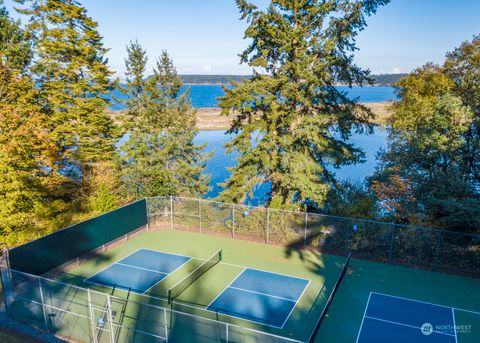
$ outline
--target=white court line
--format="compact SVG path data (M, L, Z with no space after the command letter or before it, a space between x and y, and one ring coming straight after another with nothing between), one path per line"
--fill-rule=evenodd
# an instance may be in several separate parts
M221 293L216 296L204 309L210 312L216 313L218 312L207 309L224 293L225 293L228 288L236 289L242 291L260 294L262 295L280 299L293 302L295 300L280 297L258 292L235 287L231 286L235 281L249 269L252 269L264 272L261 270L247 267L243 267L243 271L236 276L224 289ZM302 292L298 298L295 302L295 304L290 311L288 315L284 320L281 326L272 325L262 322L264 321L258 320L256 321L243 318L238 316L230 315L220 312L221 314L229 317L247 321L250 322L266 326L282 329L305 292L310 284L311 280L304 279L300 278L295 278L298 279L308 281L307 285L304 288ZM273 272L267 272L265 273L276 274ZM233 266L240 267L239 265L235 265Z
M372 292L370 292L367 302L366 306L365 307L364 314L362 318L360 329L359 329L356 341L356 343L358 343L360 337L361 331L362 333L363 326L367 311L369 304L371 298Z
M291 299L273 295L255 291L250 290L231 286L228 288L233 289L246 292L257 294L264 296L266 296L283 300L292 302L296 302L298 300Z
M99 274L109 268L113 265L134 254L141 250L141 248L138 249L123 257L120 260L116 261L105 267L93 274L83 280L85 282L89 282L88 280L88 279L92 278L98 274ZM90 282L91 283L95 284L94 282Z
M205 308L205 310L208 310L208 306L209 308L217 299L218 298L234 283L247 269L248 268L245 268L225 287L223 291L214 298Z
M119 260L107 266L99 271L84 279L83 282L97 285L110 288L113 288L112 285L103 284L92 281L89 280L107 269L116 264L122 265L139 269L143 269L147 271L156 272L156 273L165 274L166 276L162 278L150 287L145 290L146 291L140 292L132 290L130 291L140 295L144 295L148 291L157 285L162 281L172 274L178 269L184 265L193 258L192 257L171 253L167 252L163 252L151 249L143 248L139 248L124 257ZM185 262L176 268L172 271L168 273L160 272L144 268L121 263L124 260L138 252L143 250L155 252L167 255L173 255L188 258ZM125 289L121 287L122 291Z
M169 273L163 278L161 279L156 283L144 291L144 292L140 294L143 295L151 289L157 285L161 282L166 279L173 274L179 269L189 262L193 258L190 258L176 268Z
M146 268L139 267L122 263L118 262L111 265L112 266L116 264L117 265L128 267L141 270L155 273L159 274L168 275L169 273L157 271Z
M416 326L411 325L387 320L369 316L365 316L365 318L388 323L401 326L407 327L419 330L421 330L421 328ZM435 333L448 336L455 337L455 335L449 333L438 331L433 330L432 332Z
M454 310L452 307L453 326L455 338L455 342L458 343L457 336L456 323Z
M310 282L311 280L295 276L293 276L281 273L259 269L247 266L243 266L241 265L224 262L221 261L220 264L236 267L243 268L247 268L253 270L262 272L270 274L279 275L291 278L298 279Z
M311 280L308 280L308 282L306 286L304 288L302 292L296 301L294 306L292 308L290 312L286 318L285 319L281 327L282 330L288 320L290 316L293 312L293 311L296 307L298 303L302 297L308 287L309 287ZM322 285L322 289L323 291L323 287Z
M430 305L440 307L451 309L452 308L458 311L459 311L480 315L480 312L453 307L442 305L424 301L398 296L387 294L376 292L371 292L371 293L389 297L396 298L404 300L409 300L409 301L421 303Z

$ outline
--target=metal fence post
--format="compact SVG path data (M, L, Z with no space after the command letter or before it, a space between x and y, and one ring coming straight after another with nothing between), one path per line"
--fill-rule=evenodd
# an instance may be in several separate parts
M109 294L106 294L107 300L107 312L109 321L109 325L111 342L114 343L115 343L116 339L115 337L115 333L113 319L111 304L111 299Z
M235 235L235 204L232 204L232 236L234 239Z
M201 234L202 232L202 219L201 206L201 202L199 198L198 200L198 204L199 220L199 230Z
M269 241L269 233L270 217L270 211L268 207L267 209L267 215L266 232L266 242L268 245Z
M304 231L304 246L308 245L307 244L307 233L308 217L308 212L305 212L305 216Z
M439 252L442 240L443 235L443 231L439 231L439 233L436 244L435 251L434 268L435 272L436 271L438 270L439 260Z
M95 316L92 305L91 291L88 287L87 292L87 296L89 309L90 315L90 319L92 331L92 335L93 339L92 341L93 343L97 343L96 329L96 325Z
M392 260L393 252L393 245L395 234L395 225L393 222L392 226L390 239L389 254L389 262L393 261Z
M168 327L167 312L166 308L163 308L165 324L164 323L165 327L165 342L169 343L168 342Z
M173 198L174 197L170 196L170 225L172 230L174 227L173 210Z
M41 284L41 280L42 279L38 278L39 284L39 291L41 303L44 319L45 328L48 332L49 331L48 324L47 312L45 308L45 305L43 292Z

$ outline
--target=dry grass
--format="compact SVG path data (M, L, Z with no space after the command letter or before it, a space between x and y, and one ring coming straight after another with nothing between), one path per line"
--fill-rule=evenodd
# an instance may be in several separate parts
M220 116L220 109L216 108L201 108L197 110L197 128L200 130L224 130L228 129L231 121L231 117ZM364 105L371 109L375 116L373 123L381 125L385 125L388 118L390 114L388 107L391 104L387 102L380 102L378 103L364 103Z
M225 130L230 127L231 117L220 116L220 108L197 108L197 126L198 130L208 131L211 130ZM379 103L365 103L364 105L370 108L376 116L372 121L376 124L385 125L390 113L388 109L390 103L386 102ZM119 115L121 115L122 111L109 111L109 114L115 122L119 123Z

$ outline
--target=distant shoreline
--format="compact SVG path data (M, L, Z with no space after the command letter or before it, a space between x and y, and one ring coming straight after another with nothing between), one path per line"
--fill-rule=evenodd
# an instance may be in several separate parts
M194 108L197 114L196 119L196 126L198 130L203 131L225 130L229 129L232 118L231 116L220 116L221 108ZM372 123L383 126L387 124L390 113L388 106L391 102L377 102L373 103L361 103L371 109L375 116L375 117ZM124 111L122 110L109 110L108 112L112 119L115 121L118 115Z

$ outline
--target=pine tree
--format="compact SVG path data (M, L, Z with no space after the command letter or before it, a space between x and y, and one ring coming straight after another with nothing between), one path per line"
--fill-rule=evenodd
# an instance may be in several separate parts
M65 181L58 172L59 161L55 146L50 140L48 134L48 111L41 106L41 95L39 90L34 87L34 83L26 76L22 76L19 71L7 68L0 57L0 204L0 231L2 239L0 245L9 246L16 246L48 232L55 226L56 215L66 209L66 205L62 198Z
M237 166L231 169L232 174L225 184L225 190L220 194L220 199L241 203L260 184L271 184L271 190L268 205L272 207L296 207L305 202L322 206L328 191L337 184L330 168L357 162L363 159L362 151L347 141L353 129L360 131L370 128L368 124L371 114L366 108L347 98L345 93L333 87L337 82L349 85L369 83L368 73L352 63L356 34L366 26L365 17L374 13L379 6L388 3L388 0L374 0L361 2L344 0L304 0L300 1L272 0L267 10L263 11L244 0L236 0L242 16L249 24L244 36L252 41L241 55L241 61L254 68L254 76L248 80L232 83L233 89L225 88L225 94L220 103L223 115L235 115L229 132L237 134L227 146L229 151L237 151L240 155Z
M50 120L52 125L51 135L66 163L70 165L74 164L84 171L99 161L112 160L116 135L115 126L106 113L107 100L106 96L111 90L110 73L105 56L107 49L103 48L102 39L97 30L98 24L87 15L87 10L74 0L17 0L17 2L31 5L18 11L31 17L29 28L34 34L36 39L35 52L35 63L32 69L36 82L41 86L51 112Z
M206 160L209 156L202 153L203 146L194 145L193 140L197 132L195 125L195 112L191 107L188 91L180 95L182 83L170 58L167 53L163 52L154 69L154 75L147 79L145 74L147 59L145 52L137 42L131 42L127 49L128 56L126 60L127 82L124 92L129 97L125 102L127 109L126 118L129 138L122 148L122 157L123 179L127 193L134 197L166 195L203 195L208 189L208 179L204 174Z
M5 68L24 72L27 65L31 62L32 52L31 46L32 42L31 37L26 31L21 29L19 21L15 22L10 18L9 14L4 6L4 1L0 0L0 49L2 60Z

